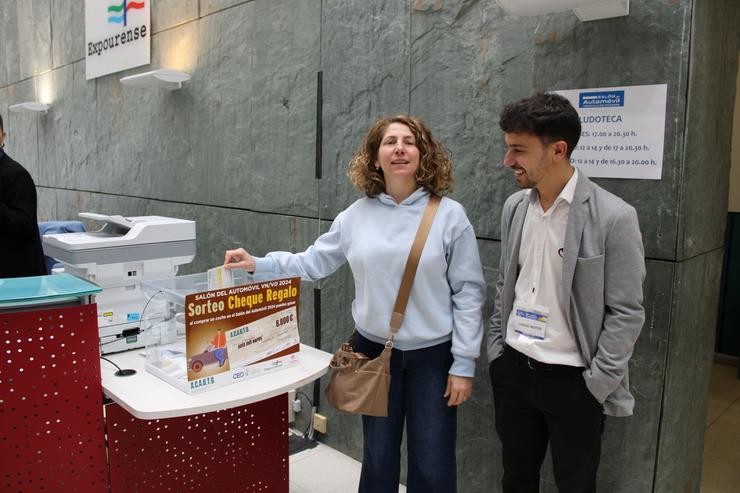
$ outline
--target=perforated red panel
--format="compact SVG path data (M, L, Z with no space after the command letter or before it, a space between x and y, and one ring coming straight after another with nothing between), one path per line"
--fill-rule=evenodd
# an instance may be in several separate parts
M98 344L97 310L94 304L32 312L14 313L0 313L0 454L0 489L4 492L104 492L109 490L105 450L101 379Z
M156 420L142 420L134 417L116 404L106 405L106 419L109 443L111 493L146 492L289 492L287 417L286 395L233 409L191 416Z

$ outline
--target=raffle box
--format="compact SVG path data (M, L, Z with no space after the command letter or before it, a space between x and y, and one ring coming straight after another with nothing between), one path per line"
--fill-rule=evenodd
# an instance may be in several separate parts
M298 310L299 306L300 278L271 278L249 275L242 271L234 271L235 287L207 290L207 272L154 281L141 281L146 303L142 317L143 334L146 344L146 370L187 393L196 393L234 383L296 364L299 356Z

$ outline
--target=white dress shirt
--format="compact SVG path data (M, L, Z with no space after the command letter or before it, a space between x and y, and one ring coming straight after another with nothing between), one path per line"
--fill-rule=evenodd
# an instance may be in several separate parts
M579 171L575 170L572 176L552 205L547 211L543 211L536 188L528 190L529 204L523 228L518 262L519 272L515 288L514 308L509 318L506 333L506 344L520 352L543 363L577 366L584 366L574 335L567 324L562 285L563 249L570 208ZM532 337L516 330L516 303L525 303L530 306L540 306L549 310L544 338Z

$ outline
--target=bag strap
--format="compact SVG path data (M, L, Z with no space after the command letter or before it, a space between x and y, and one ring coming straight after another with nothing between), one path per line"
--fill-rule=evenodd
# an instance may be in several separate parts
M435 194L432 194L424 212L407 260L401 283L394 307L390 323L391 333L386 345L392 346L393 339L402 324L411 289L422 251L426 241L433 222L434 217L441 201L441 197Z

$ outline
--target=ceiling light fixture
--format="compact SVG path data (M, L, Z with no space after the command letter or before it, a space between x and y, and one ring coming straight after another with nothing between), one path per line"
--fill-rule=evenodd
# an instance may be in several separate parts
M20 103L11 105L8 107L10 111L19 112L40 112L47 113L50 107L48 104L46 104L34 101L28 101Z
M132 87L161 87L170 90L174 90L182 88L183 83L190 79L190 74L177 70L160 68L155 70L120 78L120 82L124 85Z
M629 0L496 0L504 10L513 15L526 16L548 14L572 10L581 21L589 21L629 15Z

